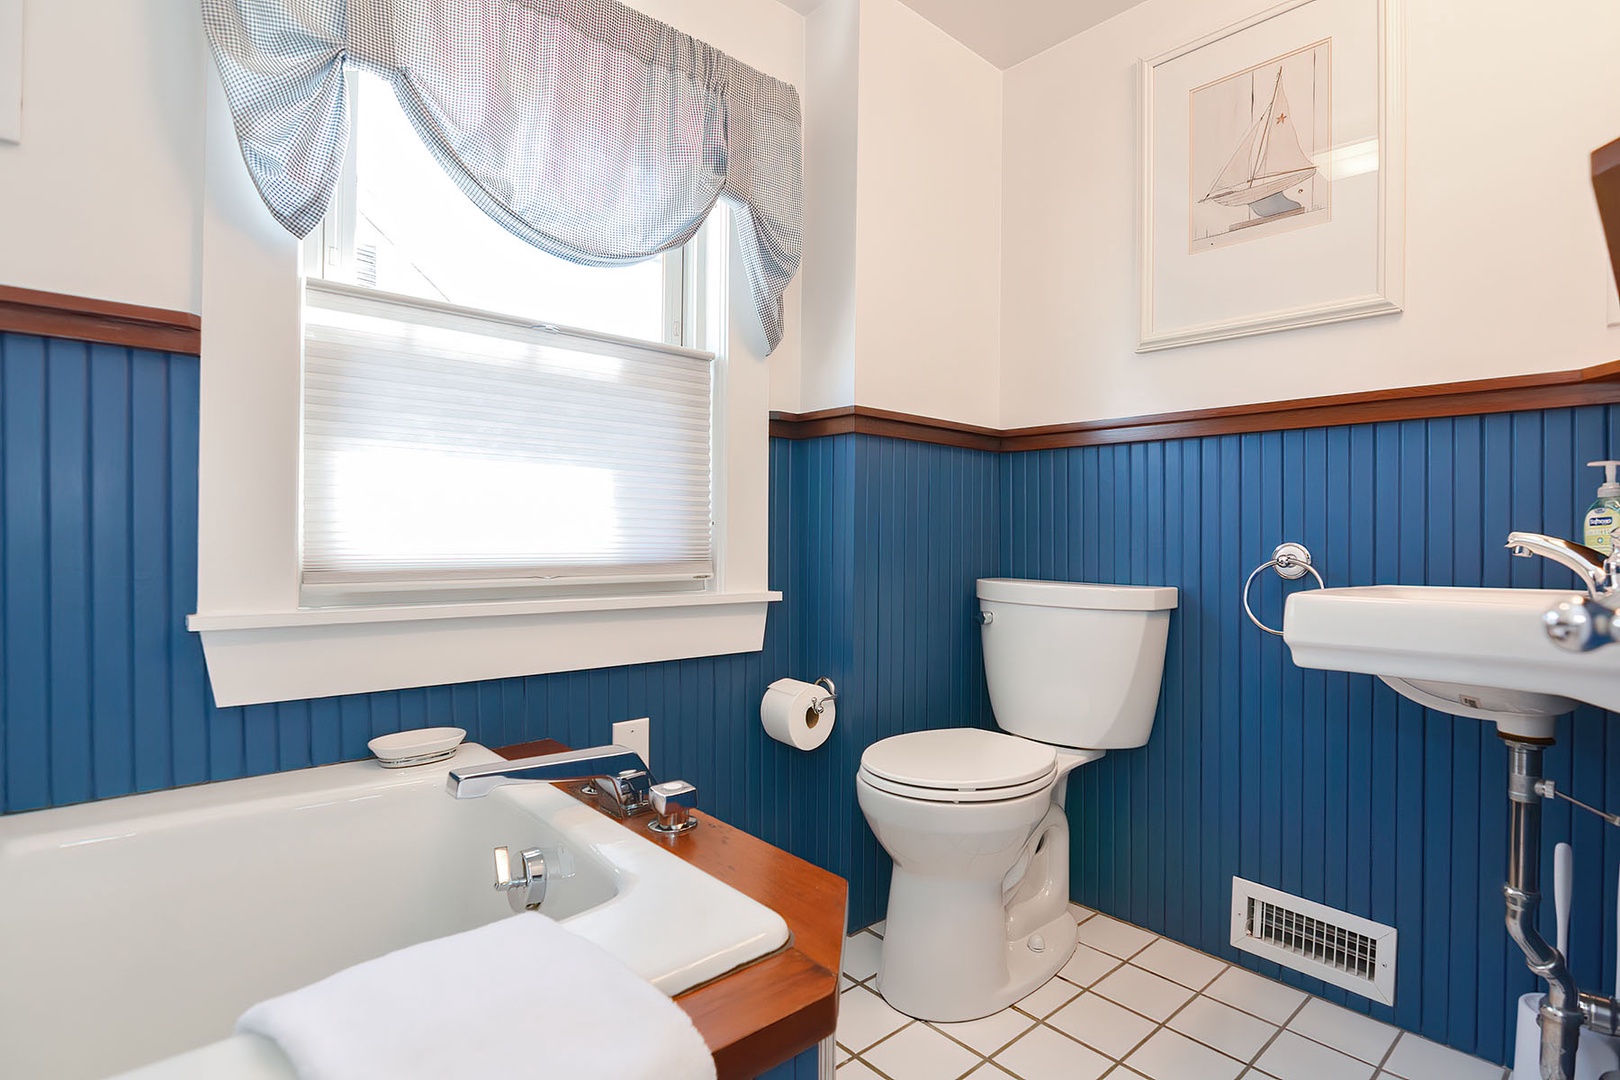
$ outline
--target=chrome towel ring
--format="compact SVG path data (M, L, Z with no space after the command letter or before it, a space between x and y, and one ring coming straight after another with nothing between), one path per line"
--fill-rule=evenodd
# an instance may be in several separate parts
M1253 570L1244 584L1242 598L1243 608L1248 617L1256 626L1272 635L1282 636L1283 631L1271 628L1260 621L1251 608L1249 596L1251 586L1257 576L1267 569L1274 568L1277 574L1286 579L1297 579L1308 573L1315 578L1318 588L1326 588L1322 575L1313 567L1310 553L1303 545L1289 542L1280 545L1274 549L1271 559Z

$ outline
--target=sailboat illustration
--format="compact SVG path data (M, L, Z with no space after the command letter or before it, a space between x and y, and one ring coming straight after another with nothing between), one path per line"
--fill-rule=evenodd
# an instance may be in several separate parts
M1258 217L1232 226L1236 229L1304 210L1301 204L1282 193L1304 183L1316 172L1316 166L1301 147L1281 81L1283 72L1279 66L1271 100L1263 114L1245 133L1234 152L1200 202L1213 201L1229 207L1246 206Z

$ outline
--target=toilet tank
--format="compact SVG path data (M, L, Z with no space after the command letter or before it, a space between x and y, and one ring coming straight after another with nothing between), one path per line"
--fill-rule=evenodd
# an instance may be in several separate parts
M1178 604L1175 587L1147 587L1010 579L980 579L977 583L987 681L996 723L1008 733L1046 743L1089 749L1122 749L1145 745L1152 729L1163 671L1170 613Z

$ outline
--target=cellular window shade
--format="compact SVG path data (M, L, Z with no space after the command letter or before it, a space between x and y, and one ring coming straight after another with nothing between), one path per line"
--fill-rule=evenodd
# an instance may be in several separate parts
M713 576L711 433L712 357L702 353L575 332L312 280L306 285L303 411L303 580L306 588L372 586L394 589L461 585L602 586L686 582L690 588Z

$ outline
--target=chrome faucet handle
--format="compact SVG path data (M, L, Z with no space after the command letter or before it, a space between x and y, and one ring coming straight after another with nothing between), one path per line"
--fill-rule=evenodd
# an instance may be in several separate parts
M1603 563L1603 574L1606 579L1606 585L1603 590L1604 596L1620 595L1620 549L1612 549Z
M1559 647L1571 652L1587 652L1615 641L1614 613L1603 602L1592 600L1585 596L1574 596L1559 603L1543 614L1542 621L1548 637Z
M651 777L645 770L625 769L614 775L598 777L595 781L597 805L617 817L624 818L632 816L646 809L648 805L649 791L652 786Z
M512 875L509 849L504 845L493 849L495 872L494 889L507 894L509 903L514 912L539 909L544 899L547 887L545 858L539 848L524 849L520 854L522 873L517 876Z
M686 781L674 780L652 786L650 790L651 803L658 818L648 824L651 830L662 833L677 833L686 831L697 826L697 819L690 815L696 800L696 788Z

